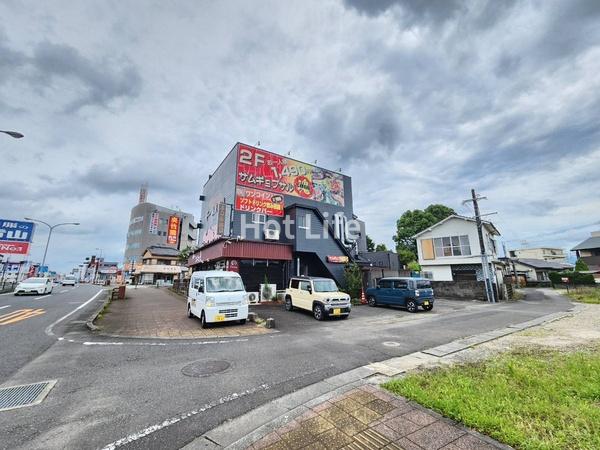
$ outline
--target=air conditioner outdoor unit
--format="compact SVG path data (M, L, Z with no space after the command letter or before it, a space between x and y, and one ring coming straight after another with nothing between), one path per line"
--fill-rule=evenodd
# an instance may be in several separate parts
M259 302L259 293L257 292L249 292L247 293L248 297L248 300L250 304L255 304Z
M277 229L264 228L264 236L266 240L279 240L280 231Z

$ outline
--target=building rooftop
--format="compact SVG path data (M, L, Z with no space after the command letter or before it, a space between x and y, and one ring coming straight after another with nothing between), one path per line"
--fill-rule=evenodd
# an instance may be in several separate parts
M522 259L516 259L515 261L521 264L526 265L532 267L536 269L551 269L558 270L569 269L574 267L572 264L549 261L537 259L532 259L524 258Z
M412 236L413 240L414 239L423 234L439 226L452 219L458 219L472 222L476 222L475 218L463 216L461 215L453 214L438 222L432 225L426 229ZM489 233L493 235L500 236L500 233L493 223L488 221L482 220L482 225L486 228Z
M160 246L154 245L155 246L150 246L145 250L155 256L163 256L176 257L180 255L180 251L175 248L171 247Z
M577 250L595 249L600 248L600 236L596 236L593 235L570 250L574 251Z

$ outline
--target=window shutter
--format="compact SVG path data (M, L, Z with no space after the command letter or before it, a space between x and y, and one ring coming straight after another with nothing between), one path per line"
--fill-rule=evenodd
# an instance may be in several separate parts
M435 259L435 256L433 246L433 239L422 239L421 241L421 245L422 255L424 260L431 260Z

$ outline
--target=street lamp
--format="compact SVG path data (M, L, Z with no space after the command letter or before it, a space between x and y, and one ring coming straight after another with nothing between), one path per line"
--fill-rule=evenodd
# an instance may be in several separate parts
M18 132L12 131L0 130L0 133L3 133L8 135L16 139L19 139L24 137L24 135Z
M36 222L41 223L45 225L49 228L49 232L47 241L41 266L44 266L48 248L52 232L56 227L66 225L73 225L77 226L81 224L77 222L75 222L61 223L53 225L51 225L41 220L25 217L25 220L33 221Z

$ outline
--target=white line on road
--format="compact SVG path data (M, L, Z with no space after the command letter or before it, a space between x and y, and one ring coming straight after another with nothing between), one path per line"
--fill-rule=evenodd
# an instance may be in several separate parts
M9 295L13 294L13 292L9 292L1 294L0 295L0 296Z
M10 307L12 305L4 305L6 306L1 306L0 309L2 309Z
M38 297L34 298L34 300L37 300L45 298L50 297L53 295L51 294L47 294L49 295L45 295Z
M225 404L258 392L267 390L271 387L267 384L263 384L261 385L244 391L239 393L233 393L223 397L215 401L205 404L200 408L168 419L158 424L150 426L138 432L125 437L105 446L102 450L113 450L118 447L131 443L162 429L201 413L211 409L219 405Z
M65 293L69 291L70 290L67 289L59 291L59 293Z
M55 325L56 325L73 314L77 311L81 309L94 300L105 290L101 289L97 293L84 303L79 306L73 310L57 320L53 323L47 327L45 331L47 335L54 336L54 334L52 330Z

